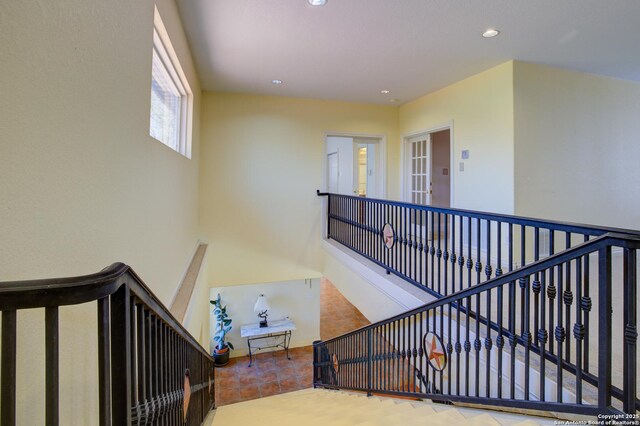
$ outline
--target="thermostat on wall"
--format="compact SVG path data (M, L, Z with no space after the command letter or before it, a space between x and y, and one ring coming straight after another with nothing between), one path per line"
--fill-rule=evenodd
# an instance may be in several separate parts
M462 153L461 158L464 159L469 159L469 150L462 150Z

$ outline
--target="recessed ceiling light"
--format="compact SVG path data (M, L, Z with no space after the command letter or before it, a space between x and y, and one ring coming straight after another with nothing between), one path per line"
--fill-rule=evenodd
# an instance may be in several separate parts
M278 79L275 79L271 81L272 83L273 84L274 84L278 85L283 83L283 81Z
M388 90L381 90L381 93L384 94L388 94L391 92Z
M327 0L308 0L308 3L313 6L323 6L326 4Z
M488 29L481 35L485 38L491 38L496 36L500 34L500 31L496 29L492 28Z

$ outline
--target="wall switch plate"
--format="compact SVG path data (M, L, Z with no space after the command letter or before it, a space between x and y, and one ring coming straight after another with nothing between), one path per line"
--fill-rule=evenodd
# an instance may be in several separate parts
M460 172L464 172L464 162L460 162L459 165L459 170Z
M462 150L462 153L461 158L464 159L469 159L469 150Z

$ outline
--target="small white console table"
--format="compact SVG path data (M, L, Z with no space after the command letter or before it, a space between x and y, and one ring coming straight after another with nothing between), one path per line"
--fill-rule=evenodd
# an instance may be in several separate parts
M247 338L250 359L249 368L252 364L253 351L258 351L263 349L281 347L286 351L287 359L291 359L288 352L292 331L296 329L294 322L289 319L270 321L267 327L260 327L259 323L245 325L241 326L241 338ZM273 338L282 339L281 343L278 339L274 344L262 346L256 346L252 347L251 343L259 340Z

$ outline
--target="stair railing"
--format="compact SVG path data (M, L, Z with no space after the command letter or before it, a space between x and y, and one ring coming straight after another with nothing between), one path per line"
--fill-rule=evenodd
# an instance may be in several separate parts
M326 341L314 342L314 386L396 395L560 413L572 413L588 415L628 413L632 417L640 407L637 397L637 250L640 246L640 236L609 233L582 243L512 271L459 291L407 312ZM584 276L597 275L595 288L589 289ZM597 314L594 321L586 322L593 303ZM533 302L531 283L541 286ZM575 281L574 293L564 283ZM518 287L523 290L522 298L515 298ZM416 380L416 369L424 380Z
M0 309L2 313L0 386L0 423L4 426L16 425L17 312L24 309L45 308L45 419L47 425L59 425L59 395L69 390L60 388L59 307L95 301L97 316L98 389L99 405L98 422L101 426L143 424L178 424L199 425L214 406L214 361L207 352L172 315L128 265L116 263L98 273L79 277L0 283Z
M463 289L468 285L477 285L505 272L513 270L609 232L634 235L640 235L640 231L545 220L493 213L429 206L394 201L320 192L316 194L327 198L326 237L360 254L383 268L387 273L395 275L436 297L452 294Z

